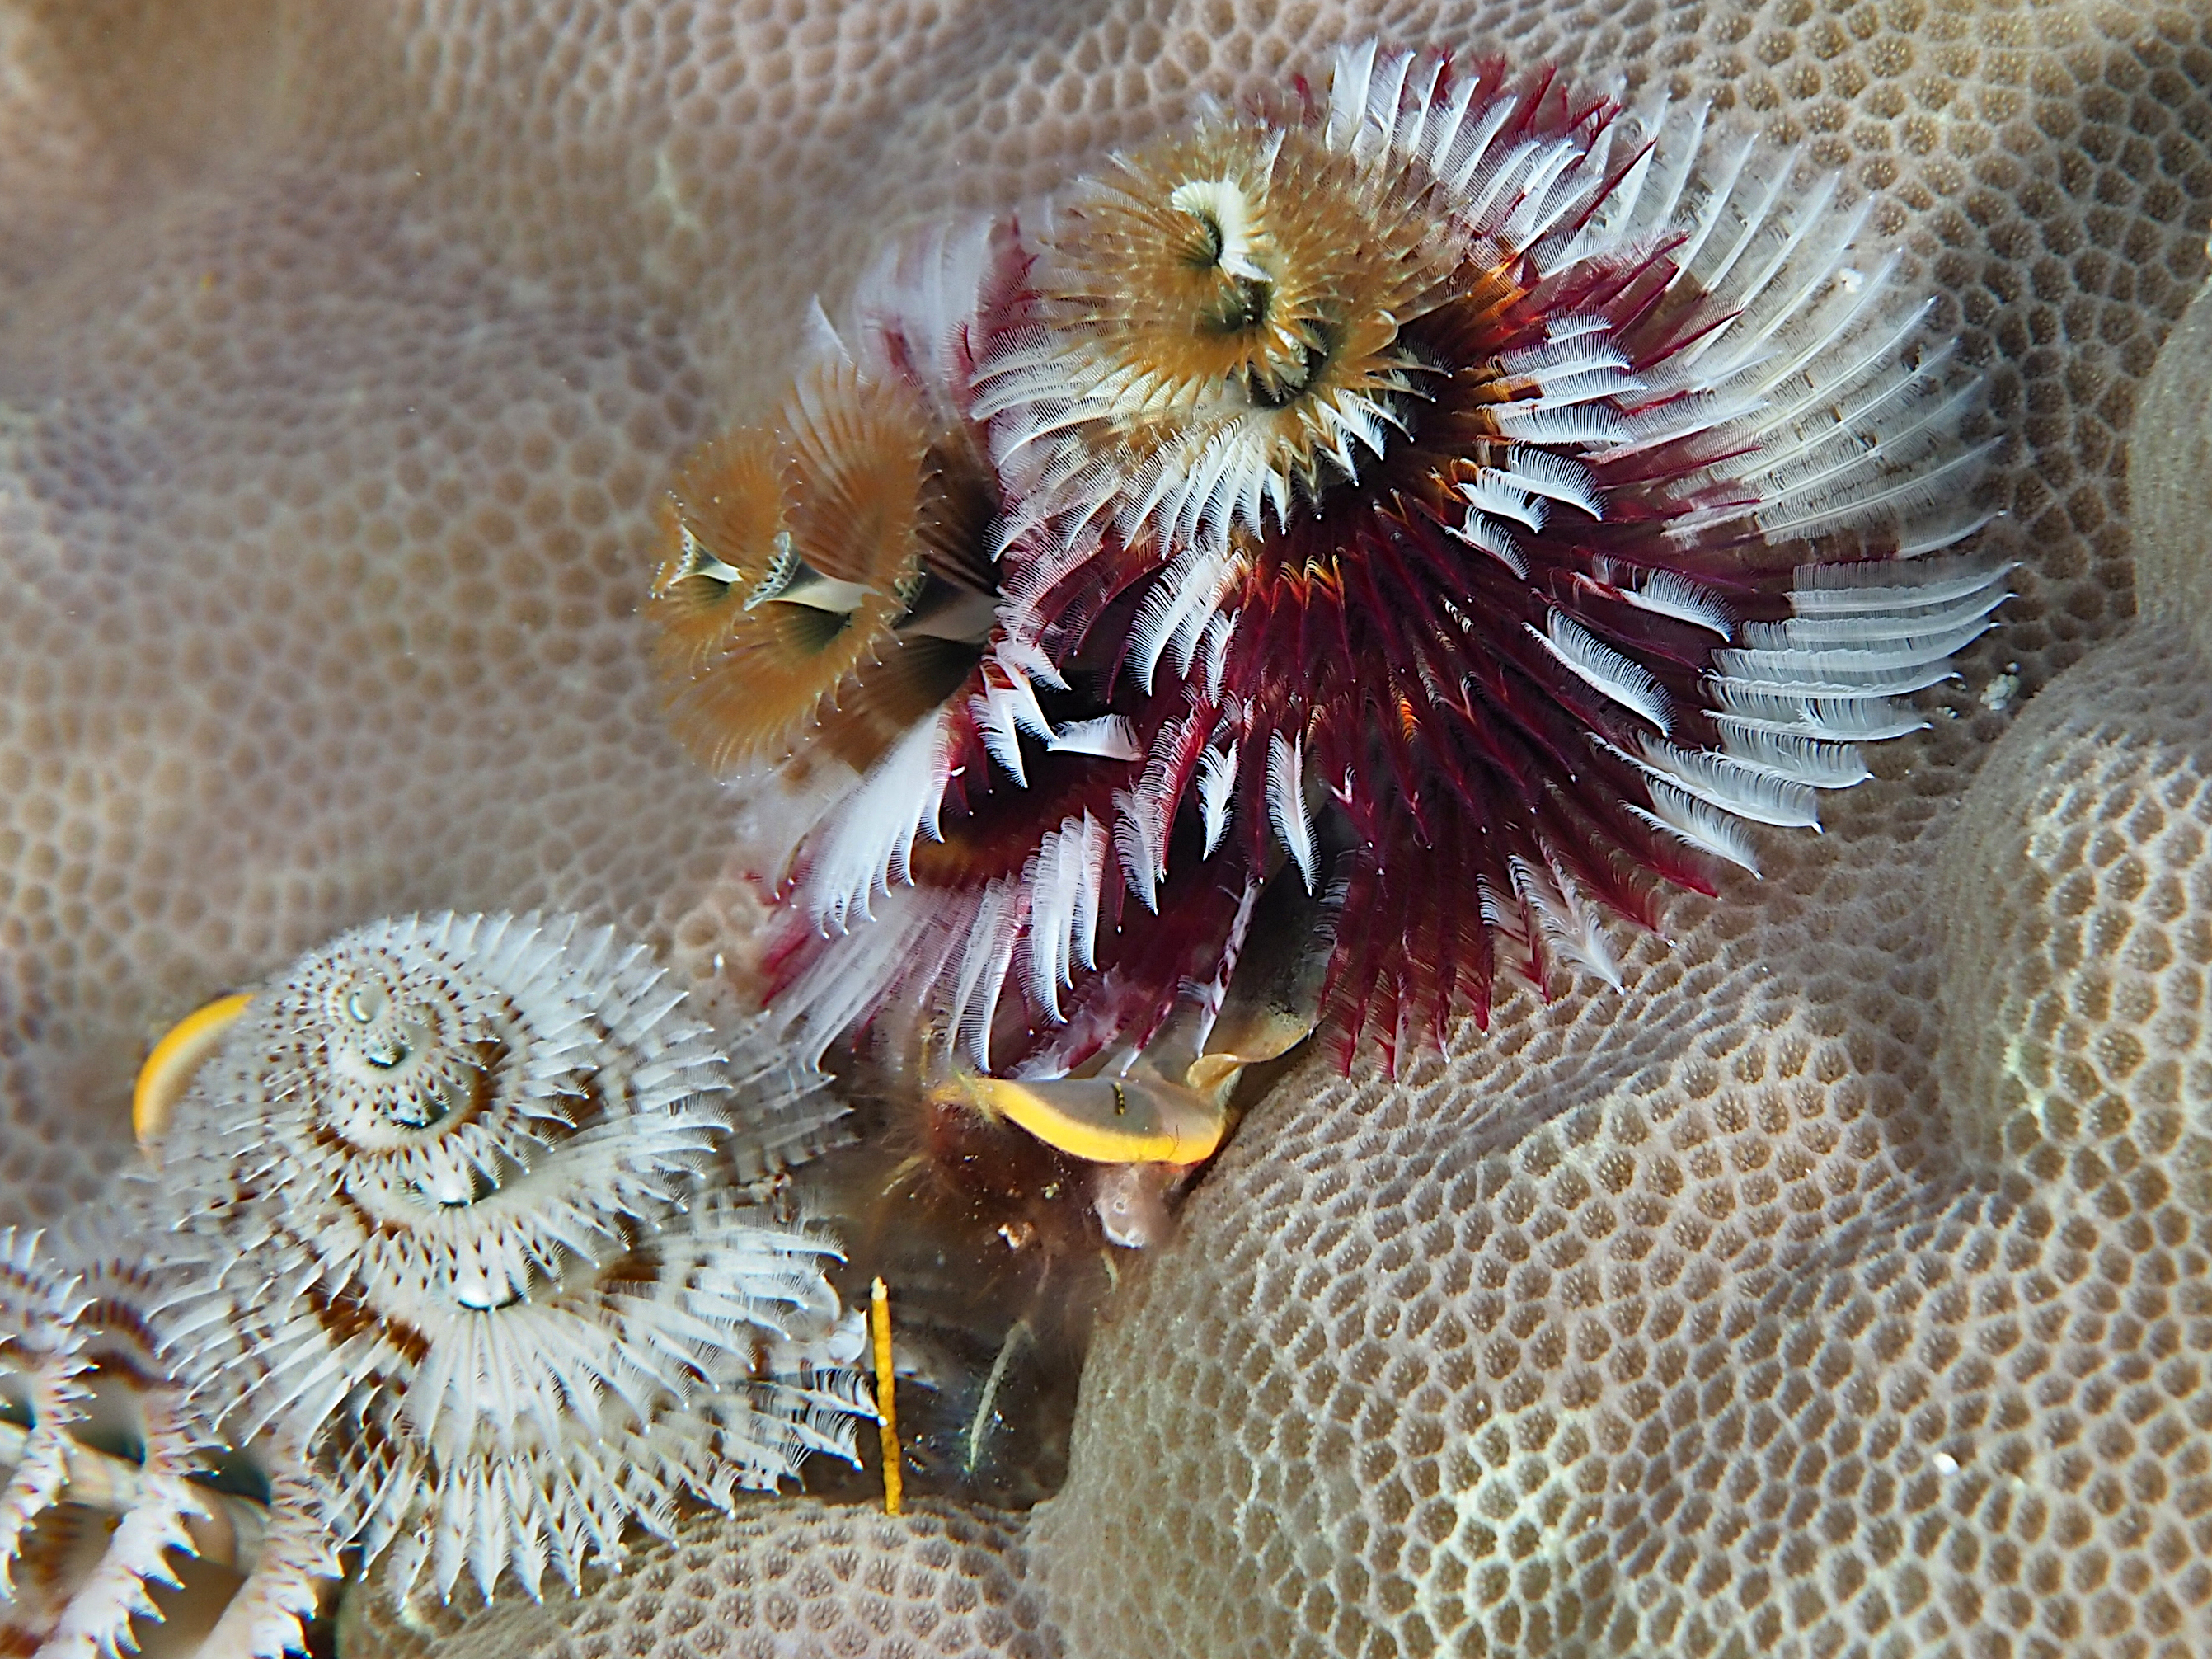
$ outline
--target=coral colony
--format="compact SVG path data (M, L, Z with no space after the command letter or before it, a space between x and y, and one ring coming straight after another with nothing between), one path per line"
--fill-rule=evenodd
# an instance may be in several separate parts
M643 951L568 918L447 915L375 922L330 943L249 998L226 1000L225 1030L181 1086L147 1136L153 1168L79 1236L0 1236L0 1389L23 1444L0 1501L0 1560L18 1570L9 1619L56 1655L127 1649L132 1619L158 1614L149 1587L176 1582L169 1553L196 1553L225 1498L208 1478L234 1451L266 1505L246 1505L260 1534L208 1650L275 1656L296 1642L344 1547L387 1565L397 1587L529 1593L621 1556L629 1528L666 1531L681 1498L729 1506L738 1490L773 1487L813 1450L850 1457L854 1419L872 1414L857 1370L863 1338L822 1273L836 1246L781 1215L770 1176L809 1152L838 1108L749 1028L720 1054ZM76 1564L58 1589L26 1540L44 1510L76 1498L107 1441L130 1448L121 1521L88 1571Z
M655 594L679 724L716 764L826 747L861 775L809 835L794 864L775 1008L813 1055L847 1030L911 1030L939 1097L1011 1118L1083 1159L1188 1163L1218 1144L1227 1081L1322 1026L1393 1063L1462 1009L1483 1022L1502 971L1549 987L1568 969L1620 984L1606 913L1649 925L1667 884L1710 891L1720 865L1758 868L1751 824L1815 827L1817 794L1867 777L1858 746L1923 724L1901 697L1939 681L2006 595L2001 563L1942 552L1983 522L1967 499L1981 453L1957 438L1976 386L1946 390L1948 349L1932 350L1831 178L1794 190L1795 164L1679 106L1643 120L1544 74L1367 46L1340 52L1326 97L1212 118L1073 185L1042 217L928 235L892 252L803 373L779 426L712 444L678 483Z
M134 1108L149 1165L82 1231L0 1239L0 1581L8 1639L55 1655L122 1651L190 1554L228 1559L241 1573L210 1651L283 1652L346 1559L381 1561L399 1591L538 1594L672 1525L678 1506L774 1486L817 1449L851 1456L864 1341L823 1273L835 1245L792 1217L776 1182L840 1110L803 1068L855 1029L917 1061L956 1146L1007 1119L1101 1174L1095 1203L1109 1237L1146 1233L1141 1170L1188 1169L1219 1144L1230 1084L1322 1027L1394 1062L1515 972L1546 987L1567 968L1619 983L1606 913L1650 923L1659 892L1757 862L1748 824L1814 826L1816 794L1866 777L1857 746L1921 725L1902 697L1936 682L2005 597L2000 563L1942 551L1977 528L1960 389L1828 179L1793 194L1794 164L1680 107L1639 118L1543 75L1365 46L1340 52L1326 96L1212 118L1072 185L1047 216L934 232L894 247L816 345L774 422L712 441L676 475L649 610L678 732L718 772L826 754L858 776L801 843L785 899L772 1019L717 1038L688 1023L645 953L568 918L443 915L371 923L184 1022L150 1060ZM63 1525L70 1509L120 1514L112 1529Z

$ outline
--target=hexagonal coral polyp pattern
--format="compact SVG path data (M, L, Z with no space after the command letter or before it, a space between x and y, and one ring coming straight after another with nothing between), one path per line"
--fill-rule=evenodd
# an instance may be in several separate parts
M1231 1170L1193 1226L1220 1253L1207 1271L1158 1273L1093 1360L1090 1377L1128 1376L1133 1344L1153 1357L1146 1388L1093 1396L1080 1425L1074 1483L1040 1516L1034 1541L1078 1652L1590 1653L2196 1654L2212 1623L2212 1253L2203 1218L2172 1202L2116 1216L2011 1174L1981 1181L1909 1165L1911 1116L1856 1090L1721 1083L1702 1103L1642 1098L1632 1074L1607 1108L1588 1108L1487 1157L1480 1121L1423 1127L1339 1092L1262 1120L1279 1146L1267 1170ZM1165 1586L1130 1594L1113 1563L1167 1563ZM1199 1595L1227 1563L1231 1594Z
M2212 685L2172 667L2197 659L2179 629L2144 628L2069 677L2065 695L2023 719L2014 764L1989 772L1947 862L1955 884L1986 869L2012 877L2002 902L1960 906L1951 939L1953 1048L1945 1082L1960 1139L1982 1155L2075 1194L2087 1211L2113 1218L2156 1212L2174 1201L2212 1213L2212 786L2203 741L2212 728Z
M579 1599L555 1596L542 1606L507 1604L472 1620L455 1609L422 1607L404 1621L373 1593L349 1609L340 1630L341 1650L356 1659L416 1659L464 1651L475 1659L694 1659L694 1656L933 1656L937 1659L1060 1659L1064 1650L1025 1575L1018 1520L966 1512L923 1499L898 1517L801 1500L729 1516L702 1513L684 1517L670 1547L652 1549L633 1569Z

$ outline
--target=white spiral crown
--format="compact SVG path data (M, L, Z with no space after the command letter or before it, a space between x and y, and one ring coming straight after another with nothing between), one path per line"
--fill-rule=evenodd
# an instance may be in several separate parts
M371 923L308 956L257 996L179 1104L161 1149L161 1184L191 1281L163 1310L211 1416L232 1441L296 1440L330 1480L325 1499L342 1531L411 1581L428 1565L442 1595L466 1567L486 1595L509 1572L533 1595L547 1568L572 1582L586 1561L617 1554L630 1522L657 1529L684 1492L726 1505L738 1487L771 1487L815 1449L848 1453L849 1418L870 1408L844 1366L858 1342L821 1270L836 1247L774 1212L758 1148L794 1146L839 1109L773 1060L737 1080L641 948L568 918L442 915ZM746 1156L742 1175L724 1146L734 1127Z

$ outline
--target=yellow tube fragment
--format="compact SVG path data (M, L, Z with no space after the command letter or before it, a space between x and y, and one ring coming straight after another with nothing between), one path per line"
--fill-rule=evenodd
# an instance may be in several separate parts
M1223 1113L1190 1089L1146 1073L1122 1076L1024 1082L963 1074L940 1085L931 1094L934 1103L965 1102L991 1115L1006 1117L1036 1138L1075 1158L1102 1164L1196 1164L1212 1155L1226 1130Z
M198 1068L213 1052L251 1000L252 993L238 993L222 997L197 1010L174 1026L156 1043L139 1072L133 1091L132 1115L134 1134L143 1151L151 1157L177 1103L190 1085Z
M902 1458L896 1425L895 1393L896 1377L892 1351L889 1304L886 1282L879 1276L873 1279L871 1288L870 1322L876 1378L883 1477L884 1513L896 1516L902 1511Z

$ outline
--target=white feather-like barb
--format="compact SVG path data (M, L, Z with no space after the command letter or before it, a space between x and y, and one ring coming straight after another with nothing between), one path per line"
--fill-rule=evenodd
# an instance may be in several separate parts
M1534 916L1547 944L1566 961L1601 979L1617 992L1624 987L1620 965L1598 908L1583 893L1571 875L1556 861L1541 868L1516 854L1507 860L1515 889Z
M1070 753L1110 760L1126 761L1137 759L1143 752L1136 742L1133 723L1124 715L1110 714L1071 723L1054 729L1046 746L1050 752Z
M1094 966L1097 929L1109 840L1103 826L1089 812L1067 818L1045 836L1024 873L1030 896L1025 930L1026 982L1032 1000L1054 1024L1062 1023L1058 992L1073 984L1074 968Z
M1618 590L1622 599L1638 608L1696 626L1726 641L1735 636L1735 624L1722 596L1674 571L1662 569L1650 572L1642 582L1625 585Z
M951 774L954 714L944 710L906 732L828 815L809 846L805 893L808 911L818 927L838 932L870 915L872 900L908 879L913 846L919 834L941 840L938 817Z
M1524 630L1571 673L1603 696L1644 719L1663 732L1672 729L1667 693L1656 677L1625 653L1605 643L1561 611L1553 610L1542 629L1524 623Z
M1714 751L1686 750L1657 738L1645 738L1640 756L1631 758L1652 778L1666 781L1736 817L1776 826L1819 828L1819 818L1811 786L1744 764L1726 755Z
M1202 757L1199 777L1204 843L1202 856L1210 858L1220 844L1229 825L1237 781L1237 743L1232 739L1218 747L1209 747Z
M942 220L889 245L856 284L851 305L866 368L873 378L908 373L947 408L957 408L967 397L977 317L1000 233L988 218Z
M1310 807L1306 799L1303 742L1278 732L1270 733L1266 781L1268 820L1286 852L1298 868L1309 892L1315 890L1318 872Z
M913 982L933 982L944 973L950 950L950 921L940 896L902 886L880 894L876 912L866 923L830 934L804 970L775 998L772 1013L799 1063L817 1066L840 1033L866 1023Z
M1794 574L1790 602L1796 617L1802 618L1852 616L1902 615L1968 600L1989 599L1999 604L2006 594L2002 584L2012 566L1989 559L1962 559L1922 561L1908 567L1880 562L1802 566Z
M958 955L950 1007L951 1027L957 1042L980 1072L989 1073L992 1026L1026 915L1025 894L1016 878L1000 878L984 889L976 905L975 919Z
M1662 777L1653 777L1649 783L1650 809L1631 803L1627 810L1640 819L1697 848L1758 874L1759 866L1741 818Z

